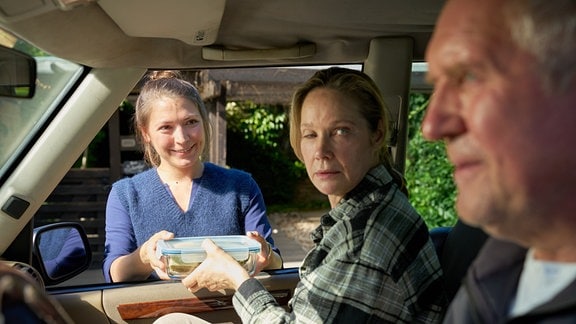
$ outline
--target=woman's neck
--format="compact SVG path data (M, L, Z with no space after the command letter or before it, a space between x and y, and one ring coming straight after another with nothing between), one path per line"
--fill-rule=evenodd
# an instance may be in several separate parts
M164 183L177 185L180 184L188 184L192 182L194 178L199 178L203 173L204 167L203 163L199 163L192 168L181 169L170 167L163 166L161 165L157 167L157 172L159 176Z

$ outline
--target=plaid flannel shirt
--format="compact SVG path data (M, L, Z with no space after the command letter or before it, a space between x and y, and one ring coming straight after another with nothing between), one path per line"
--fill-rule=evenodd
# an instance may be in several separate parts
M300 269L300 281L289 304L291 309L287 311L276 303L274 299L256 279L247 280L234 295L234 306L244 323L421 323L436 323L441 321L447 302L444 292L441 267L425 223L410 204L406 196L400 191L385 167L381 165L371 170L358 186L354 189L334 208L327 214L321 217L321 225L311 234L316 246L307 255Z

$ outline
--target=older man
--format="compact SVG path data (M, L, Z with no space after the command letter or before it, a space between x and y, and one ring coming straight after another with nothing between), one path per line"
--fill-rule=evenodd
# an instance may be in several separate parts
M480 227L492 236L478 256L449 310L445 321L449 323L558 322L576 322L576 150L573 143L576 138L576 0L448 0L439 20L428 50L429 78L436 88L421 130L429 140L445 140L449 160L454 164L454 177L458 188L457 209L462 221Z

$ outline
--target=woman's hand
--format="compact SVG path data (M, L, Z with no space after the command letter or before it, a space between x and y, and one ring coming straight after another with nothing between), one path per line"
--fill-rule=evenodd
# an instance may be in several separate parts
M257 259L254 274L257 274L269 266L274 256L274 252L270 244L256 231L246 232L246 234L248 237L255 240L259 242L261 246L260 252Z
M191 292L195 292L202 288L206 288L211 291L215 291L225 289L232 289L236 290L240 285L250 277L244 267L228 254L221 249L210 239L207 239L202 242L202 247L206 250L207 257L192 273L182 280L183 285Z
M158 240L169 240L174 238L174 234L170 232L164 230L155 234L143 244L140 248L139 252L140 258L142 263L148 263L152 269L156 272L160 279L164 279L166 280L170 279L167 273L165 264L162 258L160 259L156 256L157 244Z

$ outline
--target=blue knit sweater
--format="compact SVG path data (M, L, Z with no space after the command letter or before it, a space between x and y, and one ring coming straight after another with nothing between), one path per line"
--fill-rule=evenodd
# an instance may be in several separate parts
M123 205L128 210L134 229L138 247L159 230L167 230L174 233L175 237L217 235L245 235L244 216L248 209L250 196L255 183L247 173L237 170L218 167L206 162L203 177L194 180L193 186L197 186L196 194L192 196L189 209L183 212L160 179L156 170L152 169L139 174L132 178L120 181L115 184L116 190Z

